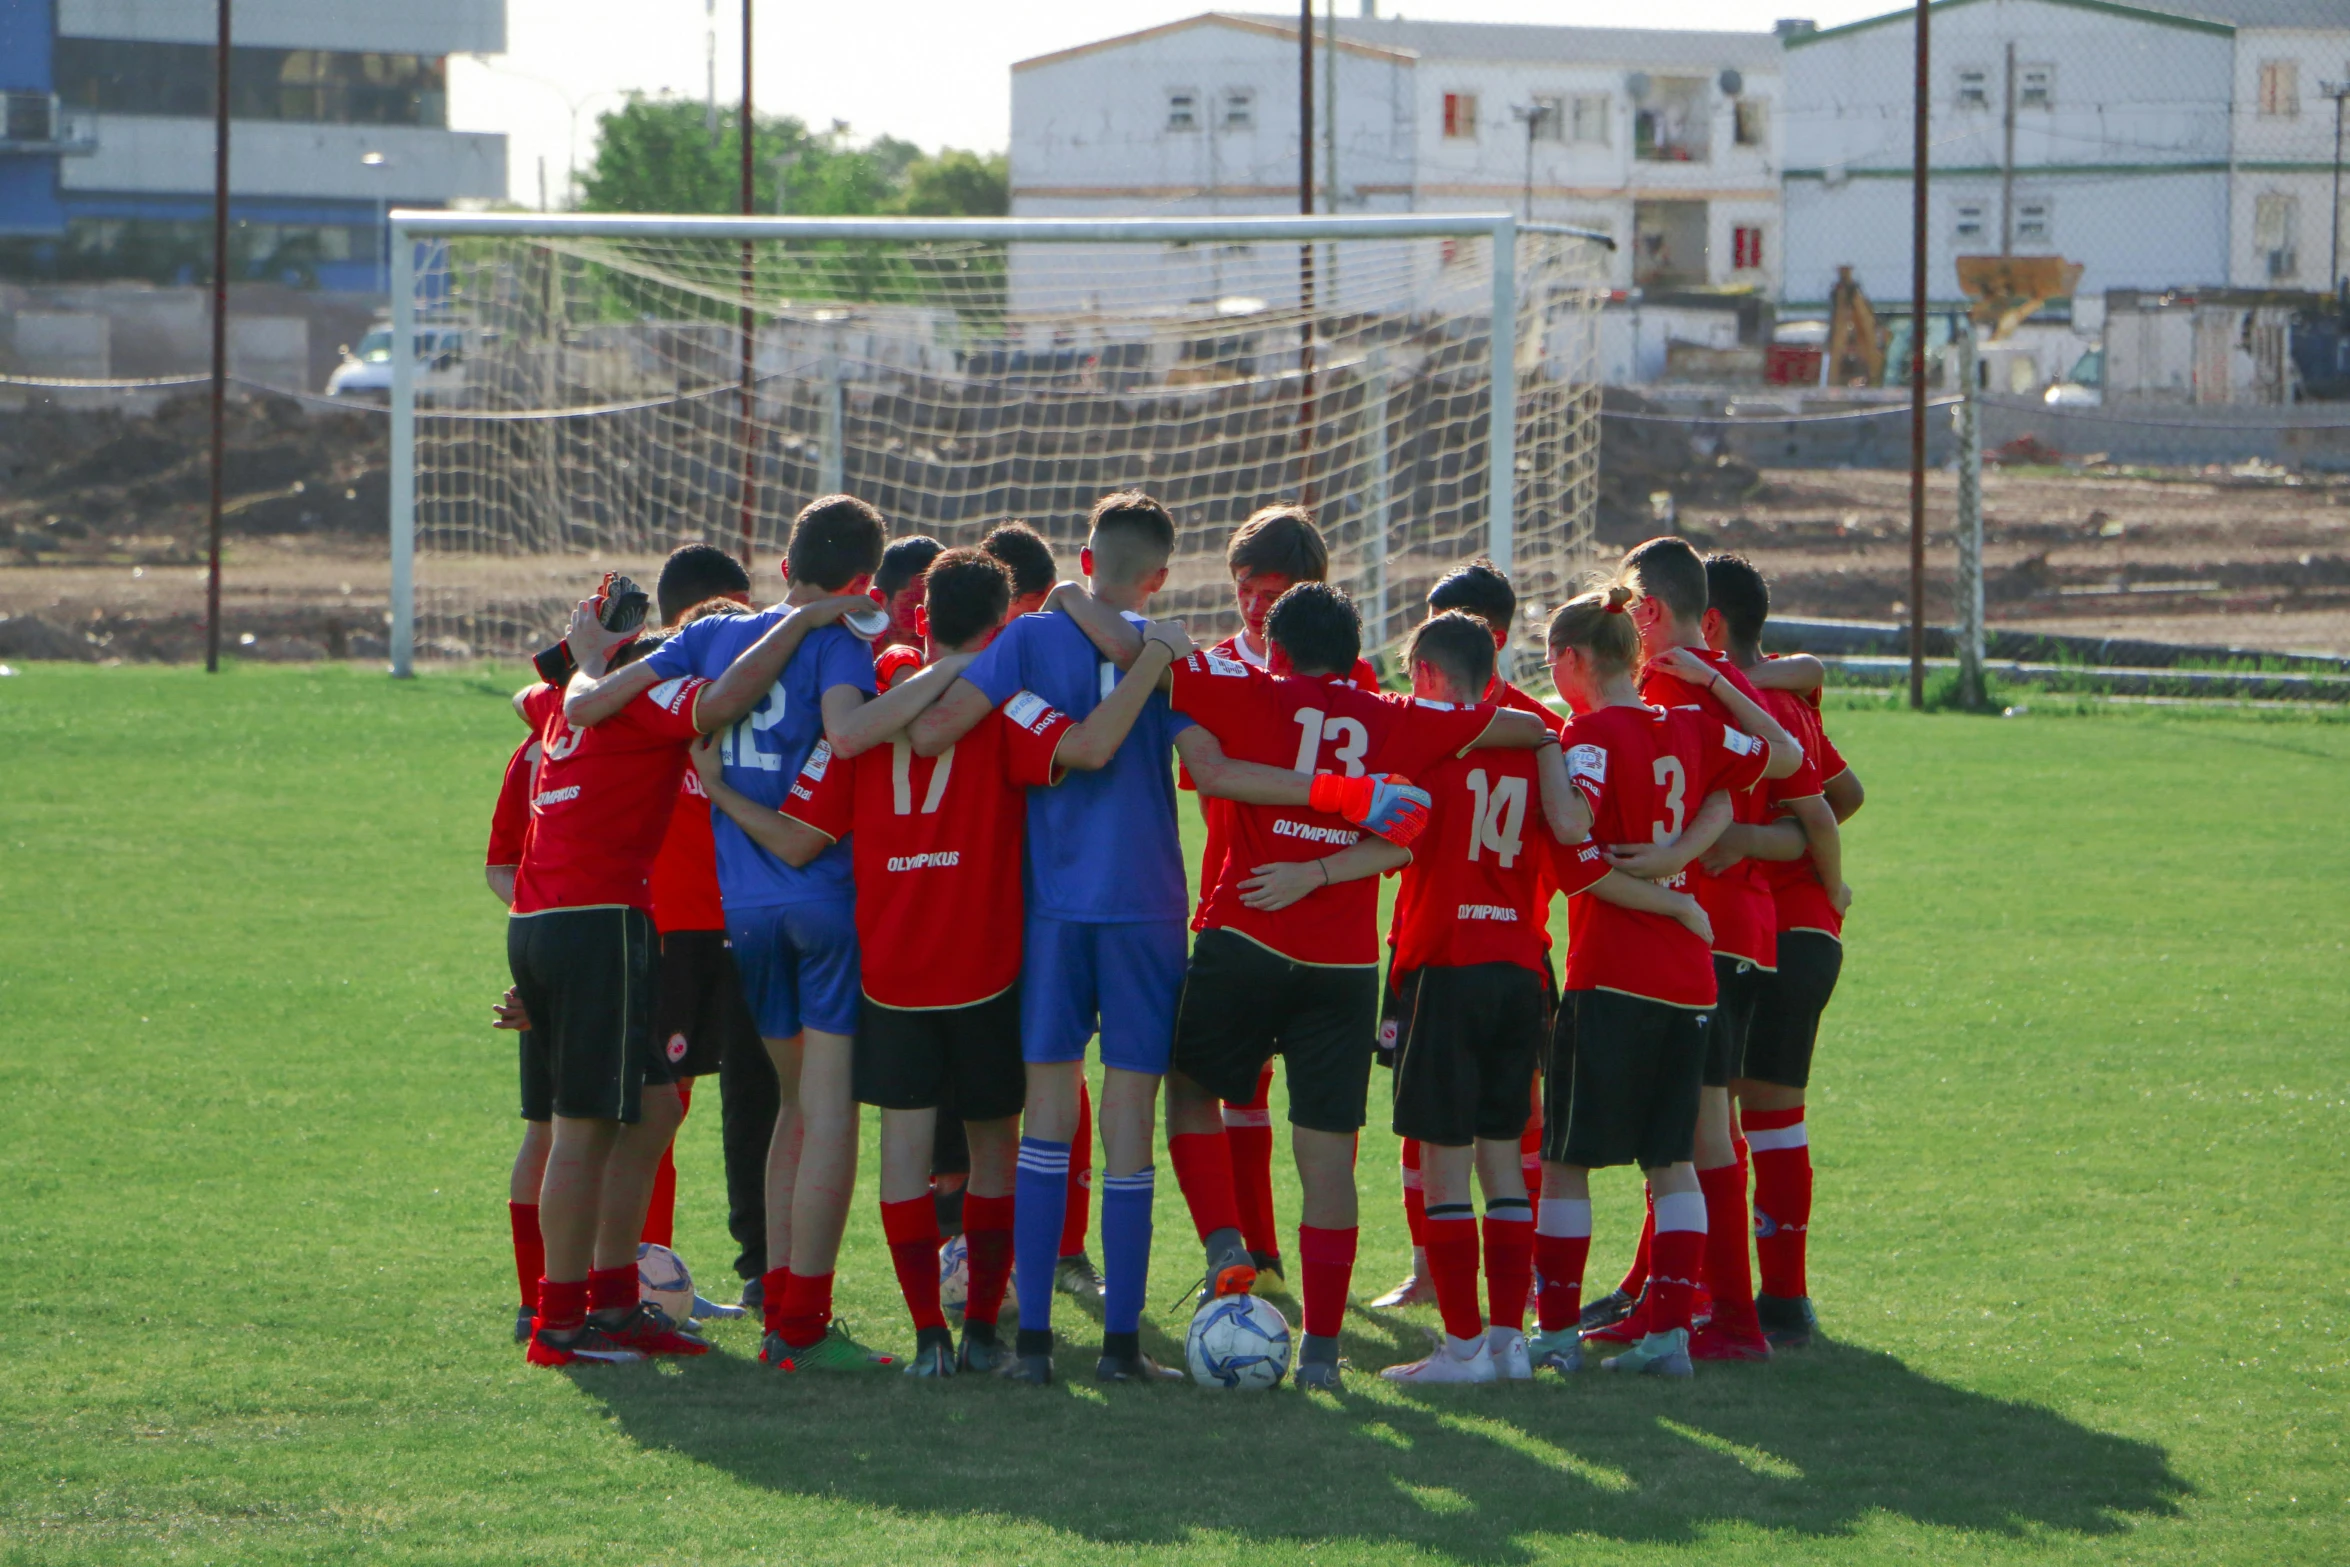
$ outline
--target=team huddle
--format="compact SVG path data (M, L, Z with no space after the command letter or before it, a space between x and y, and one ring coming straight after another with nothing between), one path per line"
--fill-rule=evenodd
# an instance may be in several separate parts
M1056 1293L1099 1302L1102 1381L1175 1379L1141 1349L1163 1085L1167 1155L1203 1249L1203 1302L1245 1297L1296 1274L1298 1384L1335 1390L1358 1241L1357 1147L1376 1063L1390 1067L1413 1270L1379 1305L1433 1302L1443 1326L1427 1357L1380 1372L1394 1381L1484 1383L1580 1370L1587 1344L1621 1345L1604 1369L1686 1377L1699 1359L1764 1359L1816 1330L1804 1274L1812 1179L1802 1108L1819 1021L1837 979L1845 888L1839 829L1863 795L1821 727L1816 660L1761 655L1768 587L1749 562L1660 537L1549 617L1546 660L1566 717L1502 677L1518 601L1506 577L1481 561L1439 580L1400 657L1409 693L1383 693L1309 513L1268 506L1236 531L1226 552L1244 629L1211 649L1145 611L1167 580L1176 526L1159 501L1129 490L1097 501L1074 582L1033 529L1009 522L972 549L887 537L879 512L846 494L811 502L789 532L782 603L754 613L745 569L704 544L671 555L645 617L609 577L513 703L530 732L509 763L488 849L489 883L511 909L501 1026L520 1030L523 1137L509 1200L521 1303L515 1330L535 1365L707 1353L692 1317L762 1312L761 1361L785 1372L886 1369L1052 1381ZM741 1306L663 1307L640 1281L639 1248L671 1238L675 1136L696 1078L716 1073ZM910 1355L876 1352L833 1317L834 1271L856 1184L861 1106L880 1112L880 1221L915 1334ZM1623 1285L1585 1304L1592 1169L1638 1165L1650 1211ZM1292 1254L1276 1231L1270 1089L1280 1057L1302 1201ZM1180 792L1197 792L1207 836L1194 908L1177 836ZM1087 1253L1098 1134L1100 1270ZM1552 954L1551 899L1568 899L1566 952ZM1390 929L1379 930L1381 876L1400 877ZM1099 1104L1082 1069L1098 1039Z

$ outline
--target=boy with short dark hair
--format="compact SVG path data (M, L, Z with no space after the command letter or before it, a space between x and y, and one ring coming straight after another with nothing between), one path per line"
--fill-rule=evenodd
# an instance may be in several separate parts
M875 641L878 647L902 646L919 649L924 641L916 625L916 613L924 598L923 576L946 546L930 536L916 535L892 541L884 551L872 581L872 591L890 618L888 629Z
M1011 617L1016 617L1040 611L1057 582L1056 560L1048 541L1025 521L1013 520L995 526L981 541L980 548L1001 562L1011 574L1012 590Z

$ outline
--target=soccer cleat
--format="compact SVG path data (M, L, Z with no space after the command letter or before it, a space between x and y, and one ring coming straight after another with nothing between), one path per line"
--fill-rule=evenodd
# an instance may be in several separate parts
M1390 1309L1435 1303L1435 1292L1431 1282L1414 1273L1386 1293L1371 1302L1372 1309Z
M518 1344L527 1343L530 1339L535 1319L535 1312L532 1306L519 1306L514 1327L514 1341Z
M728 1320L740 1318L747 1314L743 1305L730 1305L712 1301L696 1291L689 1314L692 1320Z
M1048 1354L1006 1355L996 1374L1013 1381L1036 1386L1050 1385L1055 1381L1052 1357Z
M559 1333L541 1327L535 1328L529 1340L525 1358L530 1365L558 1367L580 1362L608 1364L639 1363L648 1357L640 1350L617 1342L596 1326L587 1325L569 1332Z
M1583 1330L1582 1337L1588 1343L1627 1345L1637 1343L1651 1331L1653 1320L1650 1293L1644 1290L1628 1313L1613 1323L1600 1328Z
M1252 1293L1257 1272L1245 1245L1235 1244L1208 1257L1206 1273L1198 1292L1199 1304L1233 1295ZM1225 1231L1229 1235L1237 1235L1237 1231Z
M1678 1328L1648 1334L1624 1353L1601 1361L1601 1369L1611 1372L1644 1374L1680 1378L1690 1377L1693 1373L1687 1330Z
M675 1322L659 1306L641 1300L637 1306L616 1321L596 1324L597 1328L614 1342L648 1355L698 1356L710 1352L710 1344L689 1328Z
M1691 1332L1689 1347L1690 1357L1694 1360L1733 1361L1762 1361L1771 1358L1771 1346L1761 1333L1743 1333L1726 1328L1717 1320Z
M1281 1256L1278 1252L1251 1251L1250 1255L1252 1264L1260 1277L1269 1275L1286 1283L1286 1278Z
M1527 1352L1532 1367L1536 1369L1551 1369L1564 1375L1580 1372L1584 1365L1580 1336L1574 1327L1548 1332L1537 1332L1527 1343Z
M1082 1252L1060 1258L1056 1264L1053 1283L1056 1292L1070 1296L1083 1305L1099 1305L1103 1296L1104 1281L1087 1254Z
M1343 1391L1342 1368L1337 1362L1317 1362L1300 1362L1293 1370L1292 1377L1294 1384L1301 1389L1313 1389L1336 1393Z
M1492 1356L1498 1379L1510 1381L1527 1381L1532 1379L1533 1371L1527 1338L1522 1330L1494 1326L1487 1329L1486 1341Z
M1163 1366L1143 1352L1137 1351L1130 1355L1103 1353L1096 1364L1096 1380L1107 1383L1147 1383L1183 1381L1185 1372Z
M996 1335L991 1324L976 1323L966 1320L957 1357L957 1370L977 1374L1000 1373L1011 1355Z
M869 1350L852 1339L844 1323L834 1320L823 1338L808 1346L793 1347L784 1342L780 1334L768 1334L763 1342L761 1359L777 1369L793 1373L814 1371L867 1372L886 1369L899 1364L895 1356Z
M1816 1314L1809 1297L1757 1294L1755 1301L1756 1312L1765 1338L1773 1349L1795 1349L1809 1346L1818 1330Z
M929 1330L923 1331L914 1353L904 1364L903 1374L909 1377L939 1379L951 1377L959 1370L959 1362L952 1342L941 1328L938 1339L932 1339Z
M1448 1343L1439 1342L1426 1357L1418 1361L1384 1368L1379 1374L1383 1380L1420 1385L1449 1384L1492 1384L1500 1378L1488 1341L1481 1334L1474 1342L1474 1352L1465 1359L1453 1353Z
M1618 1289L1585 1306L1580 1314L1579 1327L1583 1333L1590 1334L1618 1323L1630 1314L1637 1303L1637 1297Z
M764 1308L763 1277L755 1275L744 1281L737 1303L746 1315L762 1315Z

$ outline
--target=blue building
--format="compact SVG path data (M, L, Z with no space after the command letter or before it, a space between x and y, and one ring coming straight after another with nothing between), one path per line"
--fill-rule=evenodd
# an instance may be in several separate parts
M237 0L231 61L233 277L364 292L381 288L384 211L393 206L436 206L506 195L504 137L448 128L447 56L504 50L504 0ZM210 274L216 0L0 0L0 276L24 282L140 278L162 283L199 281Z

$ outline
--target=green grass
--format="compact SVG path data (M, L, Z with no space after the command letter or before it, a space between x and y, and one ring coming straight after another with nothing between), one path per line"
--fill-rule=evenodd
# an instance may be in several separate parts
M509 1342L511 1280L501 1206L514 1137L512 1049L483 1025L503 975L500 917L476 870L489 806L514 729L500 676L441 675L402 685L353 671L32 668L0 683L0 1052L0 1226L13 1308L0 1318L0 1561L1195 1561L2338 1562L2350 1554L2345 1450L2345 1067L2350 1065L2350 725L2141 711L1999 720L1917 715L1854 699L1832 716L1872 801L1850 830L1859 907L1810 1119L1820 1174L1813 1282L1834 1343L1763 1367L1704 1367L1694 1383L1397 1391L1358 1373L1344 1398L1003 1385L793 1381L759 1370L741 1324L703 1361L566 1374L529 1370ZM910 1342L873 1217L869 1167L842 1272L845 1314L872 1341ZM715 1114L697 1109L682 1140L681 1250L723 1273ZM1404 1262L1390 1136L1365 1134L1364 1298ZM1150 1341L1172 1355L1195 1251L1171 1179L1162 1180ZM1359 1369L1418 1352L1426 1313L1354 1314L1346 1348ZM1633 1183L1603 1176L1597 1279L1621 1267L1632 1235Z

